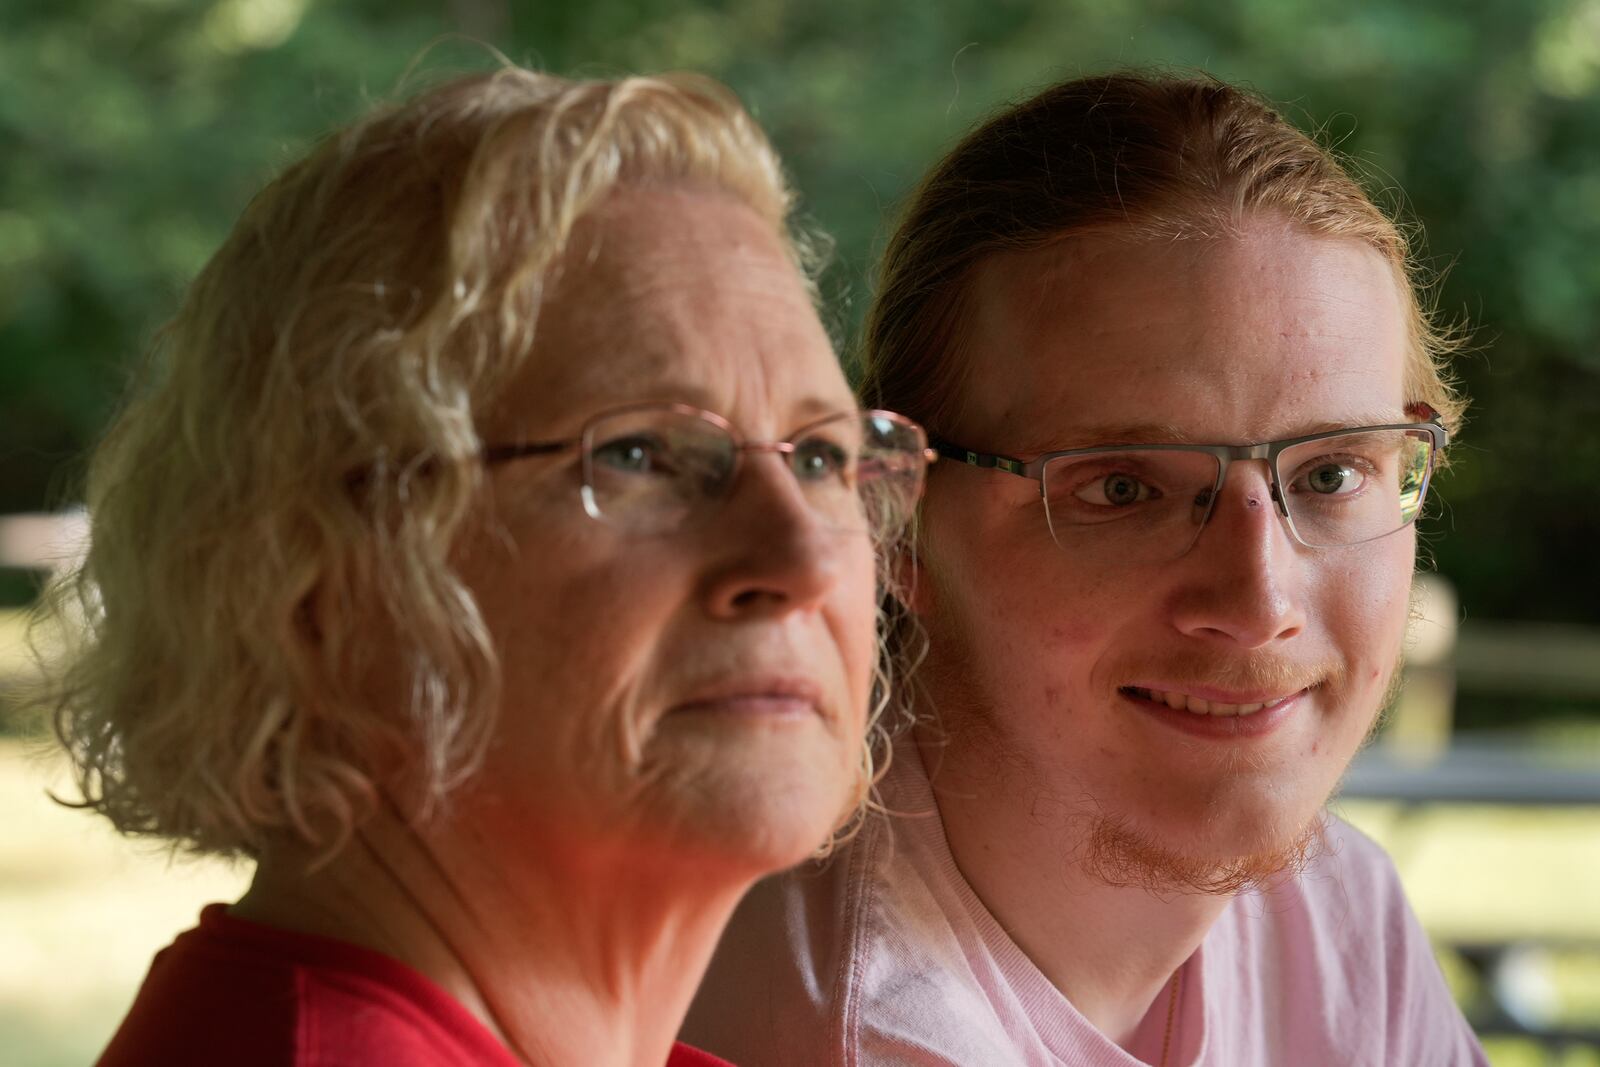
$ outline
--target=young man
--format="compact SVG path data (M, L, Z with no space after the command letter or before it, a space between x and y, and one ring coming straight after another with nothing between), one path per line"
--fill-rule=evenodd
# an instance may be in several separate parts
M887 812L829 864L759 886L730 928L685 1032L688 1039L751 1066L840 1064L1480 1064L1484 1057L1448 992L1386 856L1323 807L1384 703L1396 674L1415 559L1414 521L1462 404L1440 372L1446 348L1409 280L1406 240L1329 155L1257 99L1221 83L1122 75L1067 82L995 117L964 140L923 182L890 246L867 334L864 397L929 425L946 457L930 480L916 542L898 554L899 656L927 653L913 680L918 727L899 744L881 792Z

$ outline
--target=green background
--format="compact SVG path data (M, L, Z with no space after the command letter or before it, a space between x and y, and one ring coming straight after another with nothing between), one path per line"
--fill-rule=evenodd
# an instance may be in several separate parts
M149 338L256 188L318 136L409 85L407 70L478 69L493 63L480 41L521 62L579 76L693 67L731 83L772 135L792 170L810 220L838 239L824 288L830 325L847 346L871 293L872 266L904 192L943 151L992 109L1064 77L1133 65L1204 71L1258 88L1349 156L1385 202L1424 227L1443 314L1475 326L1475 348L1456 363L1474 406L1424 533L1427 550L1459 590L1465 625L1500 623L1556 648L1597 648L1595 544L1600 528L1600 0L1206 0L768 0L691 4L649 0L350 0L0 0L0 516L70 504L84 456ZM0 737L0 793L14 819L0 841L0 1051L31 1067L87 1062L117 1020L151 952L194 914L187 898L163 916L180 872L139 858L97 821L49 807L29 739ZM1442 943L1529 940L1577 948L1546 967L1566 1021L1599 1026L1600 807L1559 810L1369 804L1347 813L1393 851L1422 920ZM1600 693L1583 685L1534 687L1543 667L1468 686L1463 662L1454 726L1493 746L1518 733L1589 767L1600 761ZM1490 1045L1496 1067L1541 1063L1600 1065L1600 1047L1580 1041L1544 1055L1530 1043L1503 1039ZM38 577L0 569L0 622L16 627ZM1483 998L1454 956L1445 965L1468 1006ZM194 900L228 895L207 885Z
M1128 64L1202 70L1258 88L1350 155L1385 200L1425 225L1443 313L1475 325L1476 348L1457 362L1475 404L1425 537L1441 571L1458 584L1466 619L1596 622L1593 544L1600 529L1600 344L1600 0L1427 0L1330 4L1317 0L1212 0L1204 4L1102 0L749 0L694 5L653 0L511 3L500 0L309 2L305 0L0 0L0 515L70 502L84 451L107 416L131 363L252 192L315 137L404 87L406 69L484 67L486 41L516 60L578 75L689 67L719 75L741 94L777 141L803 193L805 212L839 242L825 286L832 325L847 342L870 295L872 264L902 193L943 150L992 108L1062 77ZM1457 713L1464 728L1595 714L1593 701L1533 699L1515 706L1464 698ZM27 600L32 580L14 571L0 579L0 603Z

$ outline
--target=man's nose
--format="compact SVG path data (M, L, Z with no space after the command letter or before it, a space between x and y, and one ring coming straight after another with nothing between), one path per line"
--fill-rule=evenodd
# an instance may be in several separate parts
M1302 550L1291 536L1281 516L1265 463L1258 460L1233 463L1194 545L1178 564L1186 570L1174 607L1174 624L1182 633L1256 649L1297 635L1305 626L1305 609L1301 578Z

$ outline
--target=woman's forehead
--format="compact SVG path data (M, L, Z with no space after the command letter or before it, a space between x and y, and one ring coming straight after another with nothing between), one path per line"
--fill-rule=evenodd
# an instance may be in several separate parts
M758 420L787 418L791 410L849 405L850 393L802 279L771 225L729 195L639 190L581 223L542 309L532 353L500 404L520 422L579 419L609 405L650 400L678 400L734 416L742 409Z

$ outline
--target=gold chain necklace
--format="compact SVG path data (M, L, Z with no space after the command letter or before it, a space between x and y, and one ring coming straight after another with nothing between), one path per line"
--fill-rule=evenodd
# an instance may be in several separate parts
M1177 1006L1180 994L1182 979L1182 966L1174 974L1171 985L1172 989L1169 1000L1162 1049L1158 1067L1167 1067Z

